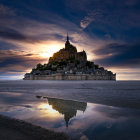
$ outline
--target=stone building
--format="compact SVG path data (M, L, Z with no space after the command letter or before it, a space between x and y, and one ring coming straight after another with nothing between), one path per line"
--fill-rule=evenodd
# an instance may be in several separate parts
M67 40L65 44L65 48L62 49L58 52L54 53L52 57L50 57L49 62L50 63L54 61L58 61L58 62L70 60L85 61L86 63L87 59L87 56L85 51L84 50L81 52L77 52L77 48L71 44L70 45L69 38L67 35Z

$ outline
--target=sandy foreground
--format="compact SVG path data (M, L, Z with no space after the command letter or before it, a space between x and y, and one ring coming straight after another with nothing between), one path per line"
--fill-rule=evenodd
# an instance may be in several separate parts
M11 119L11 118L0 115L0 140L70 140L70 138L66 135L64 133L60 133L54 132L50 130L45 129L38 126L33 125L29 123L19 120L15 119Z

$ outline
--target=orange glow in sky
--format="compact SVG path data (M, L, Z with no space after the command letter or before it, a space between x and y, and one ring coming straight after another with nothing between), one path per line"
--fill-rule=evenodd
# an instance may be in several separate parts
M48 112L49 114L54 115L52 114L57 114L58 112L52 108L52 106L46 103L43 103L39 105L39 108L44 110Z
M62 44L58 42L51 42L53 43L43 44L39 44L38 49L39 47L39 55L44 58L48 58L52 56L53 56L54 53L58 51L65 46L63 45L65 44Z

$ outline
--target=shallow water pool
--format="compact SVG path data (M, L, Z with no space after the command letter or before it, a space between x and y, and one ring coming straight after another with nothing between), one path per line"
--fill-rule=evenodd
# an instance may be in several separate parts
M138 109L120 108L116 107L97 104L83 102L53 98L38 95L38 96L31 94L20 93L6 92L0 92L0 114L1 114L19 119L47 128L57 131L66 133L72 137L75 137L82 140L125 140L123 139L132 140L140 140L140 110Z

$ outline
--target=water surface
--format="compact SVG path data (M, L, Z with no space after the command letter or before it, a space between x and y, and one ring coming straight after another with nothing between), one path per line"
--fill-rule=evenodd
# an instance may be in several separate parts
M38 95L38 96L31 94L20 93L4 92L0 92L0 114L24 120L43 127L51 129L57 131L64 132L72 137L76 137L82 140L113 140L125 140L123 139L132 140L140 140L140 109L121 108L110 106L83 102L53 98Z

